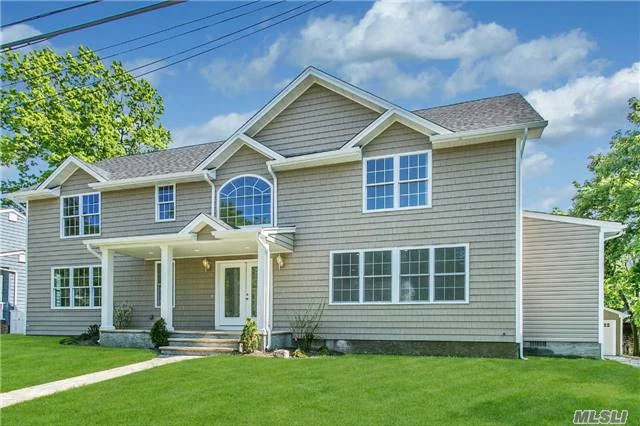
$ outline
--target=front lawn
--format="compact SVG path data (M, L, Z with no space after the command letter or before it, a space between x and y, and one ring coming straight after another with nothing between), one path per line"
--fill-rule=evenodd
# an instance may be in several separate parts
M108 348L96 346L59 345L60 337L40 336L3 335L0 338L0 391L3 392L71 377L147 360L155 357L155 353L149 350L139 349Z
M222 356L180 362L2 409L2 425L55 424L176 424L340 424L463 424L468 425L571 424L575 409L629 409L629 425L640 425L640 370L609 361L573 359L532 358L526 361L512 360L385 356L351 356L298 359L283 359L231 356Z

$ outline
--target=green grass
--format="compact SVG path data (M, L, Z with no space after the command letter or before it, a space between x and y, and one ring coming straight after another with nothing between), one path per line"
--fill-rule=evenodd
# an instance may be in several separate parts
M44 383L151 359L155 357L155 353L149 350L139 349L107 348L95 346L59 345L61 337L39 336L2 335L0 339L0 391L5 392L12 390Z
M209 424L366 424L463 424L468 425L571 424L575 409L629 409L629 425L640 425L640 370L613 362L596 360L533 358L526 361L513 360L383 356L352 356L299 359L281 359L233 356L220 356L177 363L13 406L2 410L2 425L57 424Z

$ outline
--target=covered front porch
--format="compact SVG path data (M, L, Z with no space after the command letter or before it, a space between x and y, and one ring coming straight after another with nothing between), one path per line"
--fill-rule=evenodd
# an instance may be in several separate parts
M248 316L255 319L265 348L270 346L272 335L272 311L273 265L293 250L294 227L281 227L232 229L207 215L201 214L178 233L132 237L99 239L85 241L86 247L100 257L102 269L102 288L101 331L110 337L116 331L114 325L114 294L125 285L136 285L130 277L117 270L120 263L115 261L116 255L123 255L144 265L147 270L153 265L155 307L151 310L145 310L150 303L144 302L145 307L134 308L141 312L153 312L146 317L155 321L158 315L164 319L170 332L189 332L194 324L198 324L196 332L239 332ZM149 329L136 328L118 333L146 333ZM145 295L149 288L145 282ZM195 288L200 292L190 291Z

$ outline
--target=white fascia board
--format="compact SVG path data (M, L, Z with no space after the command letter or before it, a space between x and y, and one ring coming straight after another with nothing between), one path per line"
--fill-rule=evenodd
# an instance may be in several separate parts
M182 229L178 234L183 235L188 235L195 232L199 232L205 226L209 226L216 231L232 230L232 228L225 223L207 215L203 213L201 213Z
M42 189L19 191L12 193L6 194L7 198L17 201L26 201L43 199L54 198L58 198L60 195L60 187L50 189Z
M139 187L153 186L158 184L167 183L192 182L200 181L206 179L204 172L197 172L189 171L187 172L180 172L167 174L146 176L124 179L113 180L102 182L91 183L87 185L94 189L104 191L116 190Z
M3 208L5 209L0 209L0 213L13 213L19 216L24 219L26 219L26 217L20 212L15 209L11 208Z
M296 227L294 226L282 226L284 227L264 228L260 232L265 235L284 234L295 233L296 231Z
M496 141L502 139L508 139L520 137L525 129L529 129L527 139L538 139L542 134L542 132L547 125L548 121L538 121L536 122L526 123L514 125L500 126L476 130L464 131L443 135L435 135L430 138L434 149L484 143Z
M191 234L162 234L160 235L139 236L131 237L121 237L87 240L83 240L83 244L101 248L122 248L136 246L144 246L152 244L156 245L165 244L170 244L174 242L187 241L195 240L195 236Z
M283 171L330 165L344 163L360 161L362 157L362 153L360 148L355 148L343 149L304 155L277 160L269 161L268 164L274 171Z
M523 211L523 216L528 218L535 219L553 221L573 224L597 227L601 229L604 232L620 232L625 229L626 225L616 222L591 219L560 215L531 211Z
M70 156L61 164L56 169L47 179L38 186L38 189L45 189L52 183L56 181L56 179L61 178L61 182L57 182L57 186L61 185L69 177L79 168L80 168L94 178L99 182L105 182L106 180L103 176L99 175L82 161L72 156ZM74 168L71 170L68 168Z
M452 132L425 120L414 114L395 108L387 111L370 124L340 149L348 149L357 146L363 147L377 137L394 123L398 122L420 133L430 137L446 132L448 134Z
M194 170L195 172L199 171L203 171L210 167L217 168L221 166L239 150L242 146L248 146L264 156L273 159L283 159L283 156L274 151L250 137L244 134L238 134L236 133L226 140L224 144L217 149L198 165Z
M11 251L0 253L0 257L5 257L9 256L25 254L25 250L14 250L16 251Z

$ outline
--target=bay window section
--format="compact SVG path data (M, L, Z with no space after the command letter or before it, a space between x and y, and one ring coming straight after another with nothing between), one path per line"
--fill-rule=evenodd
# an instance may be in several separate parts
M60 267L52 269L52 298L51 302L52 308L92 308L101 306L101 266L84 266L82 267Z
M353 304L396 303L400 304L433 303L469 303L469 252L467 243L447 246L428 246L397 248L339 251L330 253L330 303L335 304L346 303Z
M345 252L343 253L332 253L332 300L334 303L359 302L360 298L360 252Z
M70 237L92 235L99 235L101 231L100 197L100 193L92 193L80 195L62 197L61 206L61 233L62 237Z
M390 302L392 291L392 255L390 250L388 251L366 251L364 254L364 302Z

